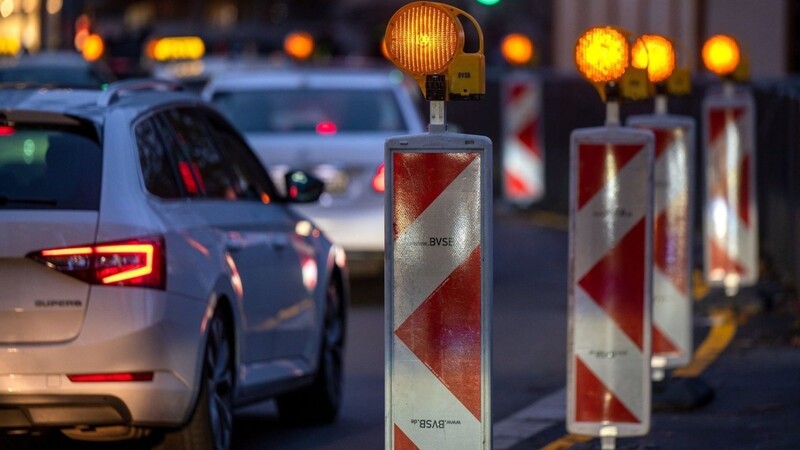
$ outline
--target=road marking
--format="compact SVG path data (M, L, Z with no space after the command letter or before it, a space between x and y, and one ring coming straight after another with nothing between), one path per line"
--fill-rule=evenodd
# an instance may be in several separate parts
M567 450L575 444L587 442L595 438L594 436L580 435L575 435L569 434L564 436L542 448L542 450Z
M496 450L509 449L521 441L529 439L544 430L565 420L566 402L566 388L562 388L514 414L495 425L493 443ZM673 371L673 376L686 378L697 377L713 363L729 344L735 335L739 323L744 323L747 319L747 315L738 318L730 307L711 311L709 318L711 329L706 337L696 350L692 361L687 365ZM566 450L578 443L588 442L596 437L591 436L567 434L543 447L542 450Z
M690 378L699 376L711 363L717 359L720 354L729 344L735 335L737 328L737 321L733 311L729 308L725 308L720 310L712 311L710 315L712 326L707 336L696 351L692 360L688 365L675 369L672 375L676 377Z
M692 296L695 301L699 301L703 299L708 295L710 291L710 287L705 281L702 271L698 269L694 269L692 272Z
M508 449L548 428L564 421L566 406L566 388L562 388L550 394L497 423L493 427L493 449L498 450Z

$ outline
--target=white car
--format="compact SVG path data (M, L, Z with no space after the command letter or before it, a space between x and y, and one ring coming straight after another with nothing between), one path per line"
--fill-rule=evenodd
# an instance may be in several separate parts
M409 88L408 80L397 70L318 68L278 68L260 70L222 72L210 80L203 92L204 98L214 103L243 133L259 157L270 169L274 179L279 179L286 171L300 169L310 172L325 181L326 189L317 204L298 206L299 210L306 214L336 242L347 251L349 268L353 274L378 274L383 266L384 235L384 141L389 136L424 133L424 126L412 93L418 91L415 85Z
M113 84L105 91L57 90L0 90L0 286L0 435L40 429L59 429L72 439L107 440L149 436L169 449L230 449L234 408L275 396L281 417L293 422L322 423L335 420L340 404L348 286L344 254L305 218L288 207L289 203L316 200L323 189L320 181L300 171L286 174L290 199L280 195L245 141L220 113L195 96L170 90L164 82L132 80Z

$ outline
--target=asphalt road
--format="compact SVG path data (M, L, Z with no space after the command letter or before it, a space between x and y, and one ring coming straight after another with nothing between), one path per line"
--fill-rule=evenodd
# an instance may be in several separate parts
M566 364L566 296L567 232L548 227L537 226L529 217L516 213L508 212L496 214L494 225L493 369L492 390L492 413L494 421L499 421L564 385ZM289 449L376 449L384 447L384 339L383 284L378 280L353 280L353 306L350 317L346 361L345 399L340 419L332 426L305 428L287 428L280 423L271 404L267 403L251 408L239 415L237 424L236 449L252 450L272 448Z
M565 385L566 368L567 232L556 228L539 226L530 216L508 211L496 214L494 224L494 262L492 400L492 416L495 423ZM286 428L279 422L274 410L269 403L247 410L238 416L235 448L246 450L285 448L290 449L378 449L384 447L384 343L383 288L382 280L353 280L353 304L350 317L346 363L345 398L340 419L332 426L309 428Z
M563 386L565 379L567 233L555 228L536 225L530 217L515 212L497 213L494 224L494 255L492 417L497 422ZM384 325L382 280L353 280L353 300L348 327L344 400L340 418L335 424L321 427L288 427L279 421L272 401L256 405L237 413L234 448L245 450L268 449L376 449L384 447ZM120 444L78 444L50 438L37 440L31 448L90 449L121 449Z

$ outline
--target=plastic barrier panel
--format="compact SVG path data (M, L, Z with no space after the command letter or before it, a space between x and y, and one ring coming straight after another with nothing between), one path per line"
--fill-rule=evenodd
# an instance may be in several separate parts
M386 143L387 208L386 267L386 449L482 449L491 447L490 385L491 261L492 196L491 167L491 142L487 137L445 133L390 138Z
M693 335L691 283L693 236L694 197L695 123L691 117L657 114L630 117L627 122L630 126L653 131L655 138L654 196L653 296L652 365L654 369L668 369L685 365L691 360L693 348Z
M704 239L705 277L711 286L724 286L729 293L734 293L742 286L752 286L758 281L758 232L755 169L755 110L753 98L749 91L727 89L724 91L707 95L703 102L703 134L705 170Z
M571 136L568 337L567 426L570 433L607 437L644 435L649 431L651 412L651 385L650 368L651 346L652 202L654 137L652 132L615 126L575 130Z
M545 193L545 176L543 139L541 135L543 130L541 111L542 97L541 84L537 78L525 72L515 72L503 81L503 98L502 117L503 131L502 176L503 196L505 201L522 207L526 207L543 198Z

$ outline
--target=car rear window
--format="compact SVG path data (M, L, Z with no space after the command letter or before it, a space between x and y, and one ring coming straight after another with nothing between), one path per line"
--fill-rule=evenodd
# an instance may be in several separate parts
M251 90L221 91L214 94L212 100L242 132L318 132L327 134L341 132L394 132L407 130L393 91L386 89L286 89L264 90Z
M97 210L99 206L101 171L101 150L95 133L88 127L17 123L12 125L0 124L0 209L58 209Z

